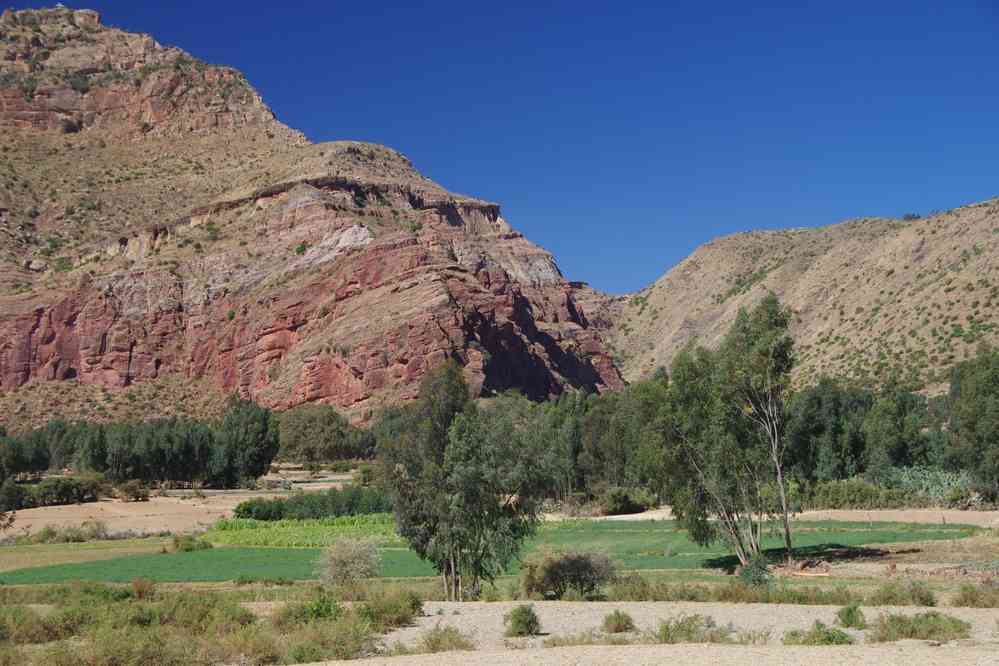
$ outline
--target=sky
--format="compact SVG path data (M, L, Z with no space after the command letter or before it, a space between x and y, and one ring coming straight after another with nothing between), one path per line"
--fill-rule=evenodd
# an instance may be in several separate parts
M718 236L755 229L819 226L856 217L927 213L999 196L999 0L905 1L802 0L785 4L738 2L478 2L198 1L93 0L69 7L98 9L107 25L153 34L161 44L178 46L207 61L240 68L280 119L315 141L349 139L378 142L404 152L422 172L450 190L501 203L504 217L519 231L554 253L565 276L617 294L644 288L704 242ZM54 3L14 3L19 9Z

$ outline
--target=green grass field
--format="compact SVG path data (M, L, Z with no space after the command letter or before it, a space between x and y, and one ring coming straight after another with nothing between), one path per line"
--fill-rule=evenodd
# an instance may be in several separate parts
M321 552L320 548L264 547L249 545L254 539L241 537L241 544L188 553L140 554L95 561L31 567L0 573L0 582L7 584L35 584L83 580L125 583L141 576L160 582L206 582L234 580L238 577L305 579L314 578L315 564ZM733 560L722 542L704 549L694 544L670 521L593 521L580 520L545 524L525 548L525 554L540 546L606 551L626 569L693 569L730 566ZM802 555L835 557L835 550L880 544L959 539L971 535L977 528L960 525L927 525L892 523L858 523L822 521L795 523L795 545ZM388 577L434 576L432 567L418 558L414 553L393 540L382 547L382 575ZM268 529L285 533L293 526L264 523L244 532L260 532L260 542L272 541ZM780 538L775 534L764 541L768 548L779 548ZM299 532L299 537L309 540L322 537ZM322 525L310 525L307 529L322 530Z

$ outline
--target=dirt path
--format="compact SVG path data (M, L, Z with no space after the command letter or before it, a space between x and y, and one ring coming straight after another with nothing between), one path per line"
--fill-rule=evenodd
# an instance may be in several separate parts
M761 664L831 666L862 664L876 666L914 666L918 664L945 664L957 666L996 665L999 655L995 647L967 646L931 646L927 644L902 643L882 646L810 647L704 645L602 646L429 654L403 657L366 659L348 662L360 666L462 666L474 664L493 666L521 665L566 666L590 665L601 666L659 666L663 664L709 664L713 666L743 666Z

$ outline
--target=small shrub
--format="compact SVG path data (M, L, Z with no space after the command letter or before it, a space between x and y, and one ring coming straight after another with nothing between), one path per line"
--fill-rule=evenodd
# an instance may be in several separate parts
M584 597L590 596L615 578L616 566L607 554L578 551L557 552L540 549L524 560L521 567L521 585L525 596L540 595L550 598L561 599L570 588Z
M336 540L324 553L318 565L319 575L323 583L342 587L357 584L362 580L377 577L380 564L380 556L376 544L370 540L342 538Z
M422 601L416 593L410 590L400 589L379 592L361 604L357 611L359 616L370 623L375 631L382 632L395 628L410 625L416 616L422 613Z
M910 616L899 614L881 615L869 636L870 642L888 642L909 639L947 641L970 637L970 624L957 618L934 611L930 611Z
M134 578L131 585L134 598L138 600L144 600L152 598L155 592L155 583L149 579L141 578Z
M756 587L768 585L771 580L771 574L768 561L765 555L758 553L752 557L748 563L740 569L738 576L740 581L745 584L752 587Z
M669 644L682 643L723 643L732 642L732 634L734 630L730 627L719 627L711 617L697 614L692 615L682 614L675 617L662 620L652 637L659 643Z
M210 549L213 547L211 543L202 539L197 538L191 535L181 535L183 536L173 535L172 543L174 552L192 552Z
M279 609L272 620L275 626L283 630L300 625L321 620L337 619L341 614L341 608L335 599L325 591L321 590L312 598L304 601L287 603Z
M854 639L842 630L827 626L817 620L808 631L798 630L792 630L785 633L783 639L784 645L803 645L810 646L833 645L849 645L854 643Z
M418 644L418 652L427 653L437 653L451 651L466 651L475 649L475 644L470 638L463 634L455 626L443 626L439 624L423 634Z
M865 629L867 625L865 617L858 604L853 603L841 608L837 613L837 620L840 625L847 628Z
M914 605L931 607L936 606L935 594L922 581L912 581L904 584L896 582L887 583L878 588L868 599L867 605L896 606Z
M289 664L320 661L332 659L342 660L355 659L372 655L377 647L371 624L354 613L346 613L335 621L322 621L308 624L288 637L289 646L281 662Z
M951 605L957 607L992 608L999 608L999 588L983 585L974 585L966 583L961 585L958 592Z
M619 610L615 610L604 617L603 624L603 629L608 633L620 633L632 631L636 628L631 616L626 612Z
M504 625L506 628L505 635L509 637L526 636L531 636L538 635L541 631L541 623L534 609L532 604L515 606L510 612L504 615Z

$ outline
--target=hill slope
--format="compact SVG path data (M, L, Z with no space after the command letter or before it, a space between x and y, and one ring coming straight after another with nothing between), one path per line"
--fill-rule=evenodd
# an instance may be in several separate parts
M871 385L894 375L931 385L946 380L946 371L956 362L973 355L981 342L999 342L999 200L993 200L918 219L860 219L820 228L741 233L704 244L649 287L630 297L604 300L598 321L609 322L608 334L625 377L633 381L670 362L678 350L693 340L711 347L719 341L741 307L750 307L771 290L796 312L794 331L800 358L797 380L804 384L823 373L846 377Z
M475 392L517 388L538 399L572 386L597 390L622 386L619 375L551 255L509 227L496 204L449 192L419 174L405 156L381 146L356 142L312 143L277 120L239 72L206 64L149 37L102 26L96 12L60 9L5 12L0 21L0 240L0 408L12 430L56 416L116 419L169 413L215 411L223 395L233 391L279 409L310 401L334 404L366 419L377 407L412 397L424 372L447 356L460 361Z

